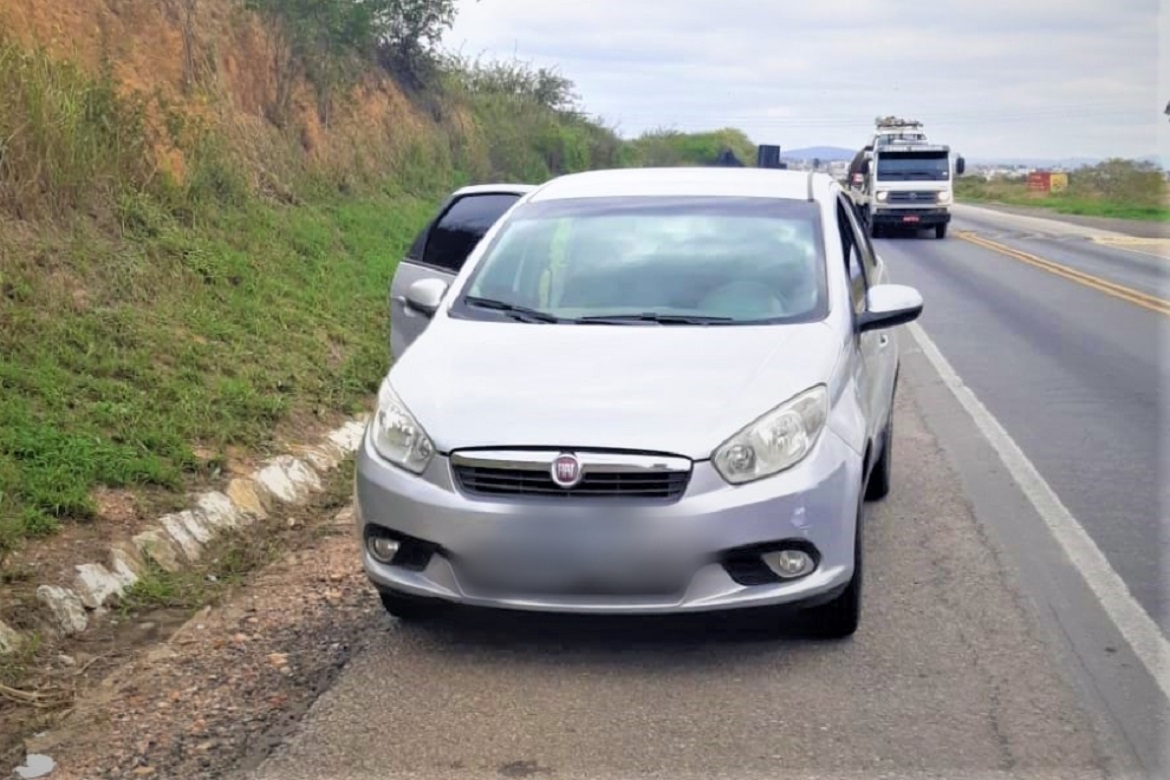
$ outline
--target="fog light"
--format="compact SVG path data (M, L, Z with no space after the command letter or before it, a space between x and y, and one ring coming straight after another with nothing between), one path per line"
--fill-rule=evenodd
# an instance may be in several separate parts
M370 536L367 540L367 548L372 557L379 562L385 564L390 564L396 553L398 552L400 545L398 541L386 537L378 536Z
M792 548L764 553L761 557L765 564L777 575L785 579L791 579L804 576L811 572L815 566L813 558L807 553L801 550Z

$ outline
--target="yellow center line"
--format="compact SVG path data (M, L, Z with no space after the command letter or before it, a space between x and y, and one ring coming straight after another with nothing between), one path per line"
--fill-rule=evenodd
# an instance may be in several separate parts
M969 242L1039 268L1066 279L1149 310L1170 316L1170 301L1165 300L1037 256L987 239L968 231L955 234L960 238Z

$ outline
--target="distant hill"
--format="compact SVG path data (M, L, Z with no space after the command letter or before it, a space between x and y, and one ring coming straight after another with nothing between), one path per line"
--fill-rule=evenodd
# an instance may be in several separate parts
M851 161L857 150L831 146L816 146L790 150L782 150L781 155L784 160L811 161L817 158L823 162L844 161Z

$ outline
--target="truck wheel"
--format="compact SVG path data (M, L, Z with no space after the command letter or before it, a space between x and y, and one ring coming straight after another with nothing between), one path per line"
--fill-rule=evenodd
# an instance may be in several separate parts
M880 226L874 223L871 218L869 225L869 233L871 238L879 238L883 237L883 232Z
M943 223L935 226L935 239L942 239L946 238L948 225L945 223Z

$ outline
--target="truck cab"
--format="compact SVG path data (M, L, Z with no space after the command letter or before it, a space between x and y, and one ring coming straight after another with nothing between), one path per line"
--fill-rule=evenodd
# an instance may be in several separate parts
M850 192L863 217L872 236L879 237L896 228L915 230L932 229L937 239L945 238L951 217L950 207L954 201L953 178L965 171L964 159L953 154L948 145L931 143L918 126L879 129L869 144L858 153L850 169Z

